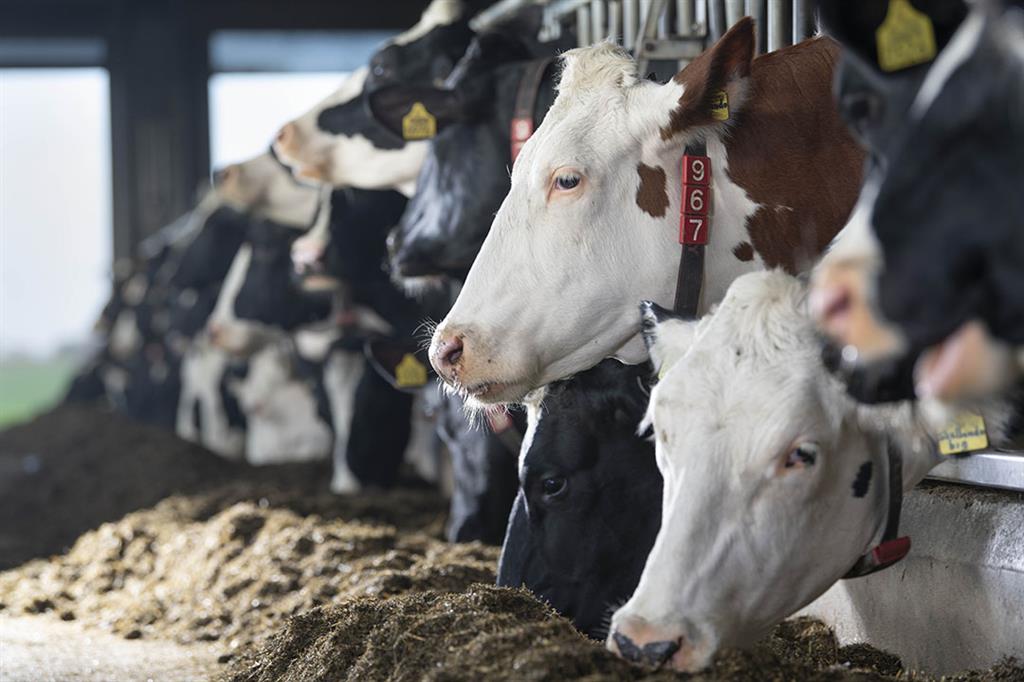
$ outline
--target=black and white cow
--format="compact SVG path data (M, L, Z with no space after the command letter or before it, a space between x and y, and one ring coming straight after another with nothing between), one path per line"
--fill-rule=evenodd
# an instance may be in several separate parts
M864 378L866 399L878 398L879 373L900 369L903 398L914 395L948 400L995 391L1020 375L1024 334L1024 268L1024 240L1018 234L1024 218L1024 66L1024 12L1019 3L977 2L971 7L959 0L936 0L916 3L909 24L934 37L918 51L894 52L884 38L890 3L879 0L865 3L819 2L823 26L842 44L844 62L836 93L846 120L872 157L857 209L816 272L810 303L822 329L844 350L845 365Z
M399 277L412 278L441 273L463 279L482 244L493 218L510 187L509 170L512 164L511 126L521 81L537 55L525 39L504 32L491 32L476 38L444 87L429 88L394 86L369 96L370 109L378 120L396 134L401 133L402 117L415 102L421 102L438 117L438 134L433 139L417 181L417 191L392 240L392 265ZM533 123L538 125L555 98L554 85L557 70L552 63L546 70L534 93Z
M516 587L523 585L573 621L582 632L597 639L605 637L610 612L633 593L660 526L662 481L654 458L654 445L636 432L647 406L650 365L627 366L607 359L593 369L547 387L529 406L529 424L519 467L520 489L510 518L499 567L498 585Z
M365 107L364 94L395 82L429 85L444 79L473 37L467 23L475 6L458 0L433 0L415 26L384 44L371 59L370 65L353 72L341 87L306 113L281 127L274 144L276 154L300 176L338 187L348 186L370 189L398 189L410 197L414 191L416 177L428 146L424 139L410 140L394 135L373 121Z

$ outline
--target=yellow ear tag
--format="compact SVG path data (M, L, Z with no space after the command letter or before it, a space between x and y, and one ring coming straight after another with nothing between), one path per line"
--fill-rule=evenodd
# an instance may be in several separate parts
M932 22L928 16L914 8L908 0L890 0L887 15L882 23L876 31L876 41L879 67L884 71L890 72L927 62L935 57L937 51Z
M985 449L989 444L985 422L983 417L974 413L966 412L959 415L939 434L938 439L939 452L943 455L955 455Z
M405 354L401 361L396 367L395 372L396 382L399 387L418 387L426 384L428 376L426 367L421 363L411 354Z
M408 113L402 118L402 128L403 138L407 140L419 140L432 138L436 135L437 127L436 119L426 108L421 102L414 102Z
M729 119L729 107L728 96L725 90L721 90L715 93L711 108L711 115L713 119L723 121Z

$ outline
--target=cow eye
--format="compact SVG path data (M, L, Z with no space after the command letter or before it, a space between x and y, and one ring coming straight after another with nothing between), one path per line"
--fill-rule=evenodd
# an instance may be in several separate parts
M860 134L865 133L868 128L881 117L883 105L882 99L876 93L866 92L853 92L842 96L840 103L841 114L847 124Z
M581 181L581 177L578 175L573 173L559 174L555 177L554 184L557 189L561 191L570 191L578 187Z
M564 477L556 476L543 479L541 485L542 491L545 497L549 499L553 499L562 496L567 488L567 479Z
M815 464L819 453L818 446L813 443L802 443L788 452L782 464L782 470L792 470L808 468Z

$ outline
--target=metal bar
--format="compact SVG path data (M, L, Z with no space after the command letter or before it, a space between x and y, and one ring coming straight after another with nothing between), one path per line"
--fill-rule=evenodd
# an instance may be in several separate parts
M726 0L725 7L725 25L723 29L723 33L732 26L744 16L745 9L744 4L744 0Z
M595 42L599 41L607 36L606 15L606 5L604 0L592 0L590 7L591 16L592 38Z
M577 41L577 45L582 46L591 45L593 41L591 35L590 8L586 4L576 9Z
M746 15L752 17L755 22L755 35L757 36L756 45L757 53L764 53L766 42L765 17L765 5L764 0L745 0L745 11Z
M710 42L718 41L728 28L727 15L727 10L725 0L709 0L708 15L708 38Z
M669 15L670 4L666 2L660 2L661 9L658 10L658 19L656 31L656 35L657 39L667 39L670 33L669 24L670 26Z
M621 0L609 0L608 7L608 39L614 42L620 42L622 38L622 4Z
M634 46L634 41L637 34L639 17L639 0L624 0L623 5L623 44L626 49L632 49Z
M928 478L1018 491L1024 491L1024 459L1019 452L1011 453L992 451L986 451L963 456L946 458L928 474Z
M768 0L768 16L767 51L774 51L792 43L790 31L791 26L790 13L791 4L789 0Z
M806 0L793 0L792 11L792 41L794 44L800 42L808 37L808 31L807 27L808 23L807 5Z
M695 26L696 22L695 15L695 0L676 0L676 31L677 35L690 37L695 34Z
M667 0L641 0L645 9L643 25L637 36L635 52L637 63L637 73L642 75L646 72L649 60L644 54L648 49L648 44L655 45L660 16Z
M505 19L523 7L531 4L535 4L536 0L501 0L479 13L470 21L470 26L476 31L483 31L497 23Z

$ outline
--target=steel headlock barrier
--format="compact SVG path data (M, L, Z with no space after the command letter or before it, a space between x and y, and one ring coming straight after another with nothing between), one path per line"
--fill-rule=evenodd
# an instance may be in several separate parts
M474 18L471 26L481 32L529 6L539 6L543 14L540 40L552 40L562 37L565 30L574 31L579 47L611 39L633 52L638 62L638 72L646 73L656 65L664 65L666 78L698 55L743 16L752 16L757 23L758 53L773 51L799 42L813 35L816 30L809 0L501 0ZM988 487L1024 491L1024 449L1003 451L991 449L985 436L979 436L976 429L957 427L948 441L952 446L939 449L952 452L931 473L929 478Z

